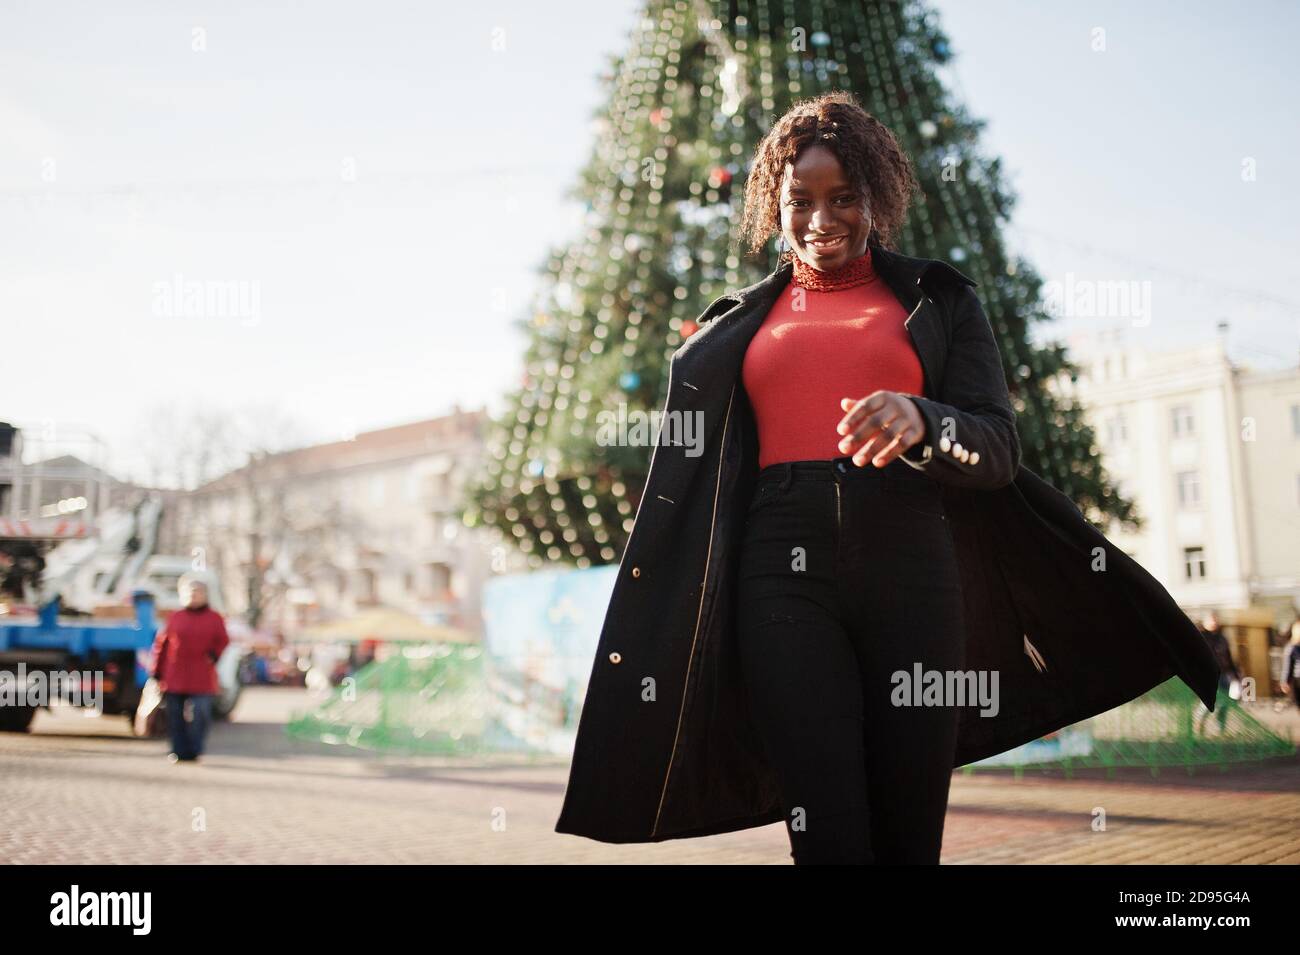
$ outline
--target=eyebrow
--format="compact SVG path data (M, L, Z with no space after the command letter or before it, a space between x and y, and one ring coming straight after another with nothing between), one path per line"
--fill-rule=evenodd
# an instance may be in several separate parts
M836 191L851 190L854 188L851 183L841 183L831 187L830 191ZM789 193L805 193L810 191L804 187L799 185L792 184L788 186Z

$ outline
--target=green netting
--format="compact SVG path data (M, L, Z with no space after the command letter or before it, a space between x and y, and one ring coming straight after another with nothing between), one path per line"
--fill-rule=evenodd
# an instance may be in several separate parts
M323 703L291 720L286 729L290 736L387 752L442 755L551 754L561 750L559 738L571 733L555 694L541 682L498 669L479 646L456 644L409 645L389 658L369 664L355 674L352 683L335 688ZM1222 691L1211 714L1181 680L1174 678L1127 704L1003 754L964 767L965 773L987 768L1064 769L1143 767L1156 774L1162 768L1219 766L1293 755L1296 747L1253 717Z
M389 752L448 755L541 752L518 726L511 728L511 690L502 686L480 647L460 644L422 644L405 646L393 656L367 664L348 681L332 690L327 700L308 712L296 715L285 728L291 737Z
M1221 690L1216 698L1215 713L1211 713L1181 680L1174 677L1131 702L1008 753L964 767L968 773L987 766L1012 767L1020 774L1025 768L1064 769L1067 775L1074 769L1096 768L1143 767L1158 775L1161 768L1183 768L1190 774L1200 767L1215 766L1226 769L1229 764L1291 756L1297 750L1289 735L1285 739L1249 714L1238 702Z

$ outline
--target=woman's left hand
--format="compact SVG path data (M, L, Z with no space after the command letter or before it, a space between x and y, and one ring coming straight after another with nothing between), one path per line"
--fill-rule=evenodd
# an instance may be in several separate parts
M876 467L884 467L924 438L925 424L918 408L907 396L897 392L878 390L860 399L841 398L841 409L847 413L838 426L838 432L843 436L838 449L845 455L851 454L856 465L864 467L869 456Z

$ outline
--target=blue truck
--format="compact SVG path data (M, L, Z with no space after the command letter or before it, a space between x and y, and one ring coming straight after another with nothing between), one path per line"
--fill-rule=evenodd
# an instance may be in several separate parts
M66 703L97 706L105 714L122 714L133 719L148 672L150 653L157 628L153 593L139 589L132 594L136 614L134 621L99 621L83 618L60 621L58 596L41 607L36 621L17 620L0 623L0 679L8 680L7 692L0 696L0 731L26 731L38 708L57 696ZM24 691L16 692L21 682Z
M90 705L100 712L133 717L148 675L149 658L160 615L180 607L179 584L186 575L207 583L214 609L220 612L221 587L214 572L196 569L191 558L157 553L163 510L162 495L155 491L132 491L110 506L113 484L103 464L104 443L92 434L49 422L34 428L20 428L0 420L0 730L24 731L30 727L36 710L56 697L74 705ZM221 691L213 706L215 717L226 718L238 697L240 652L233 642L216 665Z
M125 715L132 727L151 661L151 650L158 627L153 593L146 589L133 591L134 621L102 621L81 617L59 620L59 597L41 606L37 620L0 622L0 731L23 732L29 728L37 710L57 696L62 703L96 708L103 715ZM214 701L213 715L220 720L228 717L240 695L239 668L242 651L232 643L216 664L221 692Z

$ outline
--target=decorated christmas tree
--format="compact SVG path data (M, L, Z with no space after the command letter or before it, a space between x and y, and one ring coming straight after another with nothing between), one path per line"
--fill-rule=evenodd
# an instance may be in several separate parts
M1027 263L1007 255L1001 236L1014 200L1001 181L1000 160L979 153L979 122L942 86L937 71L952 55L935 13L920 2L788 0L649 0L625 55L612 63L594 151L573 193L587 207L586 229L570 246L552 251L531 317L523 378L490 439L489 465L472 491L465 521L499 528L534 565L563 560L582 567L618 561L629 534L649 467L653 442L607 443L599 435L601 420L658 414L665 398L669 357L695 329L694 319L723 292L759 281L777 265L775 242L762 255L746 255L737 236L748 162L772 122L796 102L835 89L847 90L895 133L915 164L922 191L894 247L904 254L945 259L979 282L978 292L1002 351L1026 465L1069 496L1101 528L1108 518L1134 520L1133 508L1110 487L1083 414L1053 383L1075 374L1061 345L1030 345L1027 328L1050 317L1038 298L1041 280Z

